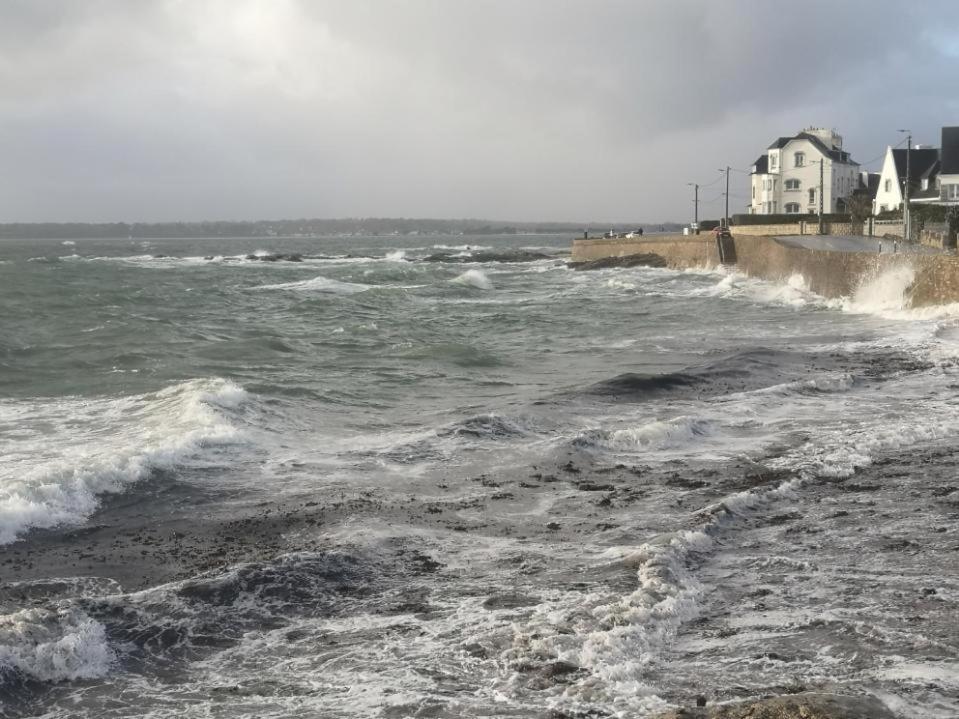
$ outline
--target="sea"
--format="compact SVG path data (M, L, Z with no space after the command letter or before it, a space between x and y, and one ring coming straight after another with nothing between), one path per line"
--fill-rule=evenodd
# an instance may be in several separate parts
M802 276L767 283L726 269L611 268L580 272L568 266L569 235L289 238L0 240L0 717L238 717L647 717L666 709L811 690L876 696L902 719L959 717L959 306L907 309L908 268L871 279L851 297L830 300L810 293Z

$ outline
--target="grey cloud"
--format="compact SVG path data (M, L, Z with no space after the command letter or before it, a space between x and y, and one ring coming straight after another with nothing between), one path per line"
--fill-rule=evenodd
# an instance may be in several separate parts
M0 3L0 144L0 220L186 219L364 215L477 216L523 219L684 219L688 213L685 181L710 181L720 165L747 166L772 138L811 123L838 126L857 159L869 160L897 139L896 127L910 126L922 140L935 141L939 125L959 122L953 74L959 6L934 0L905 8L891 2L747 2L498 1L315 2L288 0L24 1Z

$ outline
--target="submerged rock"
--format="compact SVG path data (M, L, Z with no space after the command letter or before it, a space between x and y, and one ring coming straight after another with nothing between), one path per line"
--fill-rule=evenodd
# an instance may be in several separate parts
M593 270L610 268L643 266L652 267L667 267L667 261L659 255L652 253L642 253L617 257L611 257L579 262L571 262L567 265L574 270Z
M656 719L895 719L894 714L876 698L868 696L853 696L823 693L801 693L706 708L701 706L694 708L683 708L661 715Z

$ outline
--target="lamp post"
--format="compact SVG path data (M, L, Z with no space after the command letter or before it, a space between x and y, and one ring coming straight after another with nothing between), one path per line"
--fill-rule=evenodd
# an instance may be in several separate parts
M698 197L699 183L685 183L689 186L694 186L694 234L699 234L698 211Z
M912 139L911 130L907 129L899 129L898 132L903 133L907 133L906 164L906 175L904 183L903 202L903 219L905 240L910 243L912 238L911 227L911 209L909 204L910 190L910 178L911 180L910 167L911 151Z

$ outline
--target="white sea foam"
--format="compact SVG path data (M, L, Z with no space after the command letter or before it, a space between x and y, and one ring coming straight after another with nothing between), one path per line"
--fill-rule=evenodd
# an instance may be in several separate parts
M406 252L403 250L397 250L389 252L385 255L385 259L389 261L396 262L405 261L406 257Z
M104 626L78 610L53 611L45 609L29 609L0 617L0 667L16 670L33 679L49 682L99 678L108 675L116 659L115 653L108 643Z
M0 545L11 542L28 529L80 523L98 507L98 495L119 491L159 470L206 463L203 452L245 441L242 433L229 416L249 400L245 390L226 380L195 380L177 384L155 393L111 399L86 399L75 397L52 399L9 400L0 401L0 433L5 449L5 460L0 469Z
M601 701L631 713L637 711L637 702L647 708L660 708L661 702L645 681L648 669L671 643L682 626L698 617L706 590L694 574L694 569L716 546L717 538L730 527L735 527L742 518L761 512L793 492L797 481L791 480L771 489L737 493L703 511L704 522L699 529L674 532L658 536L638 547L613 547L601 557L612 567L634 568L637 580L637 589L622 595L595 592L590 594L571 593L564 600L539 606L528 624L517 626L511 655L528 656L551 656L588 669L595 679L567 687L562 698L566 701Z
M450 281L453 283L472 287L483 290L493 290L493 284L486 274L480 270L476 269L470 269Z
M358 283L344 282L322 276L318 276L308 280L258 286L253 289L260 290L289 290L346 295L361 292L370 289L371 285Z
M61 245L66 246L72 246L76 245L76 242L71 240L66 240L62 242L61 241Z
M652 421L637 427L612 431L604 444L614 451L629 451L659 449L673 449L700 442L715 432L714 424L703 418L682 416L674 419Z
M764 304L775 304L800 308L807 306L830 306L830 302L809 290L807 282L801 274L793 274L784 282L773 282L751 278L734 270L725 275L716 285L695 291L691 294L700 296L745 299Z
M456 245L434 244L432 249L446 250L469 251L484 251L493 249L492 247L480 245Z

